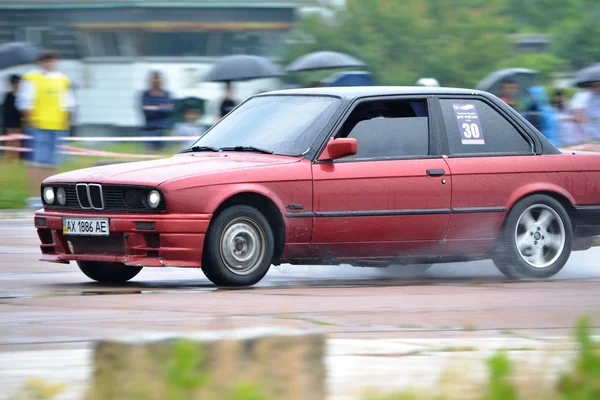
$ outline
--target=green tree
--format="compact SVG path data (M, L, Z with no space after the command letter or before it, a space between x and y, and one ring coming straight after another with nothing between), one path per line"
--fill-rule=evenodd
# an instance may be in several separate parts
M379 84L413 84L420 76L435 76L443 85L471 87L506 58L509 48L506 36L507 22L501 15L503 11L499 5L483 0L459 0L452 2L441 0L347 0L347 8L332 11L332 18L312 14L304 19L285 59L289 60L311 51L330 50L345 52L365 61Z
M596 0L579 0L579 4L576 8L577 12L577 18L569 18L557 23L555 27L552 31L553 37L553 48L556 54L563 59L568 60L573 68L578 69L594 63L600 62L600 3Z
M578 8L582 0L502 0L504 3L505 14L511 21L511 30L514 32L525 32L546 33L551 31L557 22L569 19L576 19L578 16Z

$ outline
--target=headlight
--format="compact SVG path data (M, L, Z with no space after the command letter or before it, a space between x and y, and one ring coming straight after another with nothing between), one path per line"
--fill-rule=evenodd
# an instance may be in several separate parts
M64 188L61 187L57 189L56 194L56 199L61 206L65 206L66 202L66 193Z
M148 194L147 200L149 208L157 208L160 202L161 198L160 193L156 190L151 190Z
M54 189L51 187L45 187L43 190L43 198L46 204L50 204L49 205L54 203L55 197Z

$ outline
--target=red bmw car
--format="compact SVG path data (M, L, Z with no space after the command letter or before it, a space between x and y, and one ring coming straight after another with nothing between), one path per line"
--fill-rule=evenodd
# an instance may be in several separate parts
M41 188L44 208L34 215L44 261L67 263L74 260L89 278L102 282L123 282L133 278L144 267L175 267L200 268L215 285L240 286L257 284L273 264L290 263L376 265L437 263L489 259L509 278L549 278L562 269L572 251L589 248L592 237L600 233L600 155L562 153L516 112L488 93L460 89L403 87L355 87L288 90L262 94L248 99L208 131L192 147L168 159L103 166L56 175L44 181Z

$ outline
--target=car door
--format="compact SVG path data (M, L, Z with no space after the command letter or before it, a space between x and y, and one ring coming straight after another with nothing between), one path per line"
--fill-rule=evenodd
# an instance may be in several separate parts
M446 236L448 250L463 253L476 253L485 252L494 242L506 215L506 206L512 193L529 180L543 179L543 176L534 177L540 167L534 152L533 140L508 113L488 99L481 97L440 97L439 101L445 130L447 162L452 175L452 211Z
M313 163L314 226L311 244L318 254L334 257L391 257L403 254L430 254L438 248L444 236L449 218L452 182L447 165L440 155L436 155L438 144L437 136L431 133L436 130L436 121L429 118L429 107L427 98L364 99L355 105L337 132L336 137L356 138L359 152L355 155L330 162L318 162Z

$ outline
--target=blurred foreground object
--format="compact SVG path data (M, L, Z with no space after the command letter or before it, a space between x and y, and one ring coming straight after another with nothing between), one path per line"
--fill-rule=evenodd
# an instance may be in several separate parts
M331 69L344 68L363 67L365 66L364 62L344 53L328 51L321 51L308 54L299 58L290 64L286 69L289 72L309 71Z
M478 83L475 88L478 90L486 91L495 94L500 93L500 92L505 81L510 81L516 83L521 88L525 89L534 85L537 72L533 70L522 68L509 68L507 69L502 69L491 73Z
M200 336L189 336L178 338L163 338L133 341L104 341L97 344L94 356L95 371L91 387L90 399L101 400L138 398L151 399L167 399L180 398L191 399L220 398L235 399L261 398L295 400L307 399L316 400L325 399L325 337L321 334L304 333L296 331L253 330L224 333L207 333Z
M416 82L416 86L433 87L440 87L440 85L438 81L434 78L421 78Z
M582 88L588 88L594 84L600 82L600 62L590 66L579 71L576 76L575 81L576 86Z
M10 67L37 62L42 54L42 49L33 44L25 42L12 42L0 46L0 69L10 68Z
M281 72L279 68L266 58L252 55L234 55L221 58L210 70L203 80L210 82L224 82L241 81L281 76Z

